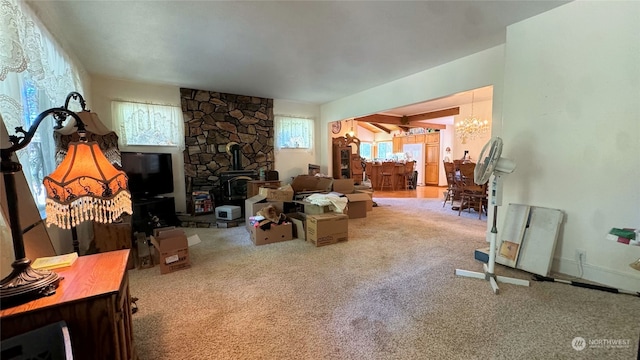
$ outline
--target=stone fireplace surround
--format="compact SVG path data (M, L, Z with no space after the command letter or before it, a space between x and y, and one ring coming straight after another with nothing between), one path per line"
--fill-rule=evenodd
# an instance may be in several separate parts
M241 164L243 170L274 170L274 128L273 99L255 97L200 90L181 88L180 90L185 129L185 146L184 155L187 208L189 208L192 191L208 191L216 195L216 200L220 201L219 195L221 187L220 174L232 170L232 156L227 153L227 144L234 142L239 144L241 151Z

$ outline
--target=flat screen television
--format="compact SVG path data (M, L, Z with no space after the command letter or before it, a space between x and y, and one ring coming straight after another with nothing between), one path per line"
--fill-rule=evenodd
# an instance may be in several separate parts
M129 190L134 198L148 198L163 194L172 193L174 190L171 154L164 153L121 152L121 161L123 170L127 174Z

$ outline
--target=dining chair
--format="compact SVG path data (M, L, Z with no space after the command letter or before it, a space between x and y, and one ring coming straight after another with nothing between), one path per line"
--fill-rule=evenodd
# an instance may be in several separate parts
M475 209L479 215L480 220L484 210L486 213L487 201L487 184L478 185L474 181L474 175L475 163L464 163L460 165L460 176L461 180L457 184L462 186L459 190L461 202L458 212L459 210L459 217L464 206L471 212L471 208Z
M453 205L454 199L458 196L457 192L458 192L455 180L456 173L455 170L455 166L453 162L447 162L443 160L444 166L447 182L447 189L445 195L445 199L443 203L443 207L446 205L447 201L451 200L451 205Z

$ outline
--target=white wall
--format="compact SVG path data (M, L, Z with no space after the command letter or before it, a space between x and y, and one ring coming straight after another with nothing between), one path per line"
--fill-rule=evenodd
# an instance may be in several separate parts
M575 249L587 250L584 278L619 288L640 291L640 273L627 265L640 256L640 247L620 244L603 239L612 227L640 227L640 114L638 103L640 96L640 2L602 2L576 1L508 27L505 64L504 129L505 153L517 161L517 170L505 180L505 203L514 202L561 209L567 216L556 251L554 269L573 275L580 275L575 256Z
M555 255L554 270L578 276L578 265L573 261L575 248L587 250L584 278L620 288L640 291L640 274L627 265L640 256L640 248L606 241L603 236L613 227L640 227L640 159L640 117L638 105L640 94L640 43L638 37L640 24L635 18L640 11L639 2L592 2L576 1L509 27L506 44L325 104L321 108L323 122L374 113L378 111L423 101L486 85L494 85L492 135L502 137L505 143L503 156L513 158L518 162L518 168L505 182L504 203L524 203L561 209L567 213ZM330 163L331 159L324 156L321 163ZM329 143L326 135L322 143ZM507 50L507 61L502 57Z
M501 120L504 46L500 45L483 51L419 73L324 104L321 107L322 122L325 126L328 122L347 118L363 116L389 109L434 99L472 89L493 85L494 89L493 103L491 118ZM321 164L331 165L330 151L321 150ZM328 133L322 133L321 142L325 149L330 149L330 139ZM493 135L499 134L500 127L493 125Z
M328 131L326 126L320 126L320 109L318 105L290 101L286 100L274 99L274 115L288 115L297 116L314 119L315 124L314 133L314 148L311 152L304 149L286 149L276 150L275 155L275 170L279 172L279 178L284 183L290 183L292 178L298 175L308 173L308 164L319 164L318 159L319 133Z

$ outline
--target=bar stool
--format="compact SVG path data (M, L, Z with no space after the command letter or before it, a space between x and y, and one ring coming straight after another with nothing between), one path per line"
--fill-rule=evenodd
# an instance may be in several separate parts
M399 182L396 183L399 184L398 188L403 187L405 191L411 188L416 189L413 187L413 183L414 169L416 161L409 161L402 165L398 165L396 177Z
M395 164L394 162L383 162L382 164L379 189L383 191L385 187L391 188L391 190L395 190L393 183L393 176L394 172Z

